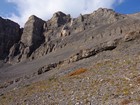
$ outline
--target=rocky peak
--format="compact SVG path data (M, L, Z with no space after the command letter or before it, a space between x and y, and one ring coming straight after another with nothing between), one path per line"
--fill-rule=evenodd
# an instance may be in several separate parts
M94 15L98 15L99 14L104 16L109 15L120 14L118 13L117 13L112 9L103 8L99 8L99 9L93 12L92 14Z
M23 30L22 28L23 32L20 40L17 45L15 42L15 44L12 48L11 46L10 52L8 56L9 61L10 61L15 57L12 57L16 55L17 56L15 60L17 62L25 60L32 54L32 52L36 50L44 41L43 30L43 26L45 22L46 21L44 21L41 19L33 15L31 16L30 16L28 20L25 24L24 28ZM18 51L18 55L17 53Z
M100 8L95 11L93 12L97 12L100 13L98 12L102 13L100 12L105 13L110 12L114 13L116 12L112 9L102 8Z
M30 16L28 20L25 24L24 29L20 29L19 29L18 33L22 33L21 37L15 44L11 44L8 48L7 54L9 54L8 58L11 58L11 63L14 57L15 61L21 62L28 59L32 60L39 58L52 52L64 48L74 42L76 42L79 40L84 40L88 37L89 37L90 41L92 39L95 41L104 38L108 38L104 36L107 36L112 38L111 35L121 34L127 31L124 24L125 23L127 24L129 21L133 23L133 20L128 17L130 16L120 14L113 11L114 10L101 8L91 14L81 15L77 18L71 18L70 15L67 15L62 12L56 12L50 20L46 21L43 20L34 15ZM106 27L111 27L112 29L113 24L116 29L108 31L105 30L103 31ZM126 38L126 41L134 38L138 35L135 35L131 38ZM0 41L0 48L4 50L4 48ZM4 27L0 25L0 32ZM8 34L10 38L10 36L12 32ZM94 31L95 32L90 33L90 31ZM120 24L116 28L117 25L115 24ZM123 23L124 27L123 29L122 25ZM87 36L89 35L87 34L91 35L92 36ZM0 17L0 21L1 23L1 19ZM128 20L127 22L127 18L129 18ZM113 37L117 37L119 36L115 36ZM137 22L138 21L134 22L137 23ZM4 51L2 50L0 50L0 51Z
M38 47L43 41L43 37L42 33L43 29L43 26L45 22L41 19L33 15L31 16L30 16L28 20L25 24L25 25L21 39L21 42L25 44L24 45L29 47L33 46L34 48L34 49Z
M51 25L52 23L54 27L58 27L62 25L63 25L71 20L71 19L70 15L67 15L62 12L55 12L57 13L53 14L53 16L51 20Z
M57 12L53 14L53 18L57 18L66 17L67 15L60 11L58 12Z
M101 8L97 10L90 14L82 15L80 15L76 20L75 18L75 23L80 22L80 25L82 22L82 26L84 24L89 27L93 27L92 28L96 26L99 26L113 23L117 21L119 21L125 18L126 16L115 12L111 9Z
M120 19L123 19L124 17L124 15L117 13L113 10L111 9L103 8L99 8L99 9L93 12L92 15L92 16L100 18L98 17L103 17L99 19L106 18L107 18L111 21L109 22L114 22Z
M36 20L41 18L36 17L38 16L32 15L27 19L30 20Z

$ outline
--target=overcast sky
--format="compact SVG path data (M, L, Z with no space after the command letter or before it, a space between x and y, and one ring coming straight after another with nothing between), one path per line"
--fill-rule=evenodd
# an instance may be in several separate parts
M140 0L1 0L0 7L0 16L4 17L5 18L9 18L16 22L18 22L22 27L30 15L35 15L45 20L47 20L53 16L51 15L58 11L61 11L67 14L71 14L72 17L76 17L80 14L90 13L97 9L101 7L106 8L112 8L116 10L118 12L127 13L131 13L135 12L140 11L140 5L137 4L140 4Z

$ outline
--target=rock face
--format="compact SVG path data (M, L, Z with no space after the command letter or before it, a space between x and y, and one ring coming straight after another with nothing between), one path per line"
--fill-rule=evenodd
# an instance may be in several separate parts
M30 16L24 27L23 33L21 39L21 44L22 42L25 47L25 53L28 54L29 57L32 53L34 51L44 42L43 30L43 26L45 22L39 18L33 15L34 16Z
M70 16L60 12L55 13L51 19L47 21L42 20L35 16L31 16L26 23L24 28L20 30L19 25L9 20L0 19L0 53L1 59L6 61L4 64L0 59L0 102L4 105L28 104L35 105L41 105L45 103L52 105L57 104L63 105L72 104L72 105L79 104L88 105L86 104L95 105L120 105L129 104L136 105L140 103L139 98L140 96L138 87L140 83L140 22L140 13L125 15L114 12L113 10L101 8L91 14L81 15L77 18L71 18Z
M34 50L40 46L40 43L41 45L44 41L43 30L43 26L45 22L37 17L33 15L34 16L30 16L28 20L25 24L23 32L21 39L21 41L24 45L33 49Z
M54 14L51 20L51 25L52 23L53 27L57 27L56 28L69 22L70 20L70 15L67 15L61 12L58 12Z
M43 26L45 22L39 18L33 15L34 16L30 16L24 27L20 42L16 43L10 50L9 56L8 56L10 64L11 63L13 59L14 62L18 62L26 60L32 53L34 51L44 42L43 30ZM15 59L12 58L16 57L15 58Z
M6 19L4 19L0 17L0 59L2 59L6 58L9 53L9 49L16 43L20 40L21 35L20 30L21 32L20 27L17 23L16 23L10 20Z
M20 29L18 25L16 23L12 23L10 20L6 20L2 19L0 19L4 21L0 23L1 25L2 23L0 30L2 30L1 35L2 36L0 40L2 39L0 48L5 50L0 50L1 52L1 58L3 55L6 59L7 57L6 61L12 64L24 61L29 60L37 59L50 53L55 52L63 48L68 48L72 44L76 44L75 47L81 46L85 46L84 42L85 43L89 43L91 40L94 46L90 46L90 44L87 44L88 48L82 47L83 48L78 48L79 52L81 50L87 49L89 48L90 50L95 49L99 49L99 51L95 51L94 53L104 51L102 50L106 49L107 45L111 45L116 47L116 41L120 41L121 43L121 40L125 41L125 42L133 40L139 37L139 31L140 33L139 26L140 26L139 21L138 14L130 15L124 15L117 13L110 9L101 8L90 14L82 15L81 15L77 18L71 18L70 15L67 15L61 12L59 12L55 13L51 19L47 21L45 21L35 16L34 15L30 16L23 29ZM86 52L92 55L95 55L90 53L92 53L93 52ZM7 25L8 29L4 29ZM13 25L11 27L11 24L15 24ZM79 57L81 55L78 55L78 59ZM9 31L4 31L4 30L8 30ZM104 46L102 46L103 44L104 42ZM5 35L2 34L5 33Z

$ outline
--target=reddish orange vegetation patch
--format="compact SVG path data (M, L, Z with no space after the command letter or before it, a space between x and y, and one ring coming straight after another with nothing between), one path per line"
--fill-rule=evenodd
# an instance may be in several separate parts
M127 99L124 99L121 103L121 105L128 105L131 101Z
M140 84L140 77L137 78L137 83Z
M81 68L79 69L78 69L74 71L69 74L68 75L68 76L72 76L79 75L87 71L87 69Z

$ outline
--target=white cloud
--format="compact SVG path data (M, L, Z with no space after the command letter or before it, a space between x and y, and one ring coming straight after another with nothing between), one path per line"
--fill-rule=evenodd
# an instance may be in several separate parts
M58 11L61 11L67 14L71 14L72 17L77 17L80 13L85 14L83 13L88 13L92 12L97 9L101 7L108 8L113 8L114 6L119 4L123 2L123 0L8 0L9 3L14 3L17 7L17 11L19 12L19 16L18 16L13 13L11 15L9 18L17 22L22 26L24 25L24 24L27 20L30 15L35 15L45 20L51 18L52 14Z

